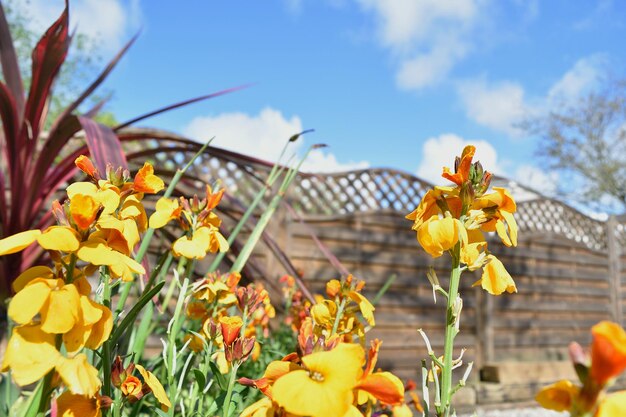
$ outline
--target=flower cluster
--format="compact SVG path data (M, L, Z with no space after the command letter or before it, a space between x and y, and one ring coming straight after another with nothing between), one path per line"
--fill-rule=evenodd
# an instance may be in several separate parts
M297 311L307 313L299 328L297 351L269 364L262 377L255 380L240 378L240 383L258 388L266 396L244 410L240 417L281 416L351 416L392 415L398 417L411 416L412 412L404 401L404 385L393 373L376 371L376 364L381 342L377 340L372 341L367 356L364 347L364 332L374 325L373 306L361 293L364 284L350 276L345 281L331 280L326 287L328 299L319 297L315 305Z
M126 281L132 280L135 274L145 274L144 268L130 256L147 225L147 217L142 201L144 194L158 192L164 188L163 181L155 175L152 166L146 163L131 181L127 171L108 169L104 179L88 158L80 156L75 163L88 176L89 181L74 183L67 187L68 198L64 203L54 202L52 212L59 224L43 230L29 230L0 240L0 256L21 251L35 242L48 253L53 263L53 267L37 266L25 270L13 283L15 294L9 305L8 315L18 326L13 329L2 364L2 371L11 370L13 379L17 385L22 386L38 381L54 369L70 392L59 400L64 402L68 395L79 395L95 399L101 385L97 370L88 361L83 349L98 349L109 337L113 324L111 309L93 300L91 288L87 278L100 268L105 269L108 276Z
M185 234L173 243L172 250L177 257L181 256L190 259L203 259L207 253L223 252L228 250L229 244L219 230L221 219L212 211L220 202L225 191L222 189L214 193L211 187L206 185L206 198L200 200L196 195L188 200L181 196L178 200L164 197L158 200L156 204L156 211L150 216L149 223L151 228L158 229L163 227L172 220L176 220Z
M617 376L626 369L626 332L618 324L607 321L603 321L593 326L591 330L593 337L589 356L587 356L581 346L575 342L570 345L570 356L581 384L577 386L568 380L562 380L544 388L537 394L536 399L543 408L559 411L568 411L572 417L610 417L626 415L626 390L607 394L606 389L610 387Z
M416 231L419 243L428 254L434 257L438 257L459 245L461 250L459 262L471 271L483 268L482 277L473 285L480 285L490 294L499 295L506 291L510 293L517 291L514 281L499 260L488 251L484 233L495 231L506 246L517 246L517 225L513 215L516 210L516 203L506 189L493 187L494 192L487 193L491 179L491 174L484 170L480 162L471 163L476 149L472 146L465 146L461 156L456 158L454 174L448 168L444 168L443 177L453 182L455 186L436 186L425 194L416 210L406 217L414 222L412 229Z

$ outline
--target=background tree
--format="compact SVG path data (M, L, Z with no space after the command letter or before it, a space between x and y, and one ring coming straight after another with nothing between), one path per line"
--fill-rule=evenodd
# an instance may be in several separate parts
M619 80L607 77L599 82L597 88L589 91L573 100L562 100L547 113L527 120L522 126L528 133L540 137L539 147L536 153L548 169L558 172L560 178L558 186L559 194L587 205L592 201L591 208L605 212L617 211L623 213L626 209L626 79Z

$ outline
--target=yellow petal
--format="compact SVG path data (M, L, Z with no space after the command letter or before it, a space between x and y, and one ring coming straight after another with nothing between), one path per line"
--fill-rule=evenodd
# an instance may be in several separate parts
M164 226L171 220L178 217L180 214L180 209L178 201L179 200L162 197L157 202L155 208L155 212L150 216L149 223L150 228L158 229Z
M70 200L76 195L79 194L88 195L94 197L98 191L98 187L94 184L90 182L76 182L69 185L66 189L67 194Z
M8 342L2 365L2 372L11 369L13 379L18 386L24 386L42 379L48 372L54 368L61 356L55 347L55 336L42 331L39 325L27 325L14 328L12 335Z
M569 411L572 405L574 398L578 395L579 387L575 386L568 380L562 380L543 388L536 396L535 399L543 408L558 411Z
M176 240L172 246L172 250L175 256L182 256L189 259L203 259L209 249L211 237L211 231L206 227L200 227L193 233L193 237L190 240L186 235Z
M119 262L118 253L109 248L104 240L94 238L82 243L80 248L78 249L77 254L78 258L94 265L112 265Z
M51 226L44 231L37 239L38 242L41 247L47 250L58 250L64 252L74 252L78 249L80 242L80 237L74 229L64 226Z
M49 267L45 266L35 266L30 268L29 268L20 274L13 283L12 286L13 289L16 293L20 291L31 281L37 278L52 279L54 278L54 272Z
M70 359L61 357L56 365L56 369L64 383L72 393L93 397L99 390L101 383L98 377L98 371L88 361L86 355L81 353Z
M44 280L40 278L31 282L13 297L9 305L8 312L9 317L18 324L24 324L29 323L36 314L38 314L51 293L51 286Z
M102 317L93 326L89 338L86 343L86 347L94 350L97 349L108 339L112 329L113 324L112 313L106 306L98 305L97 306L102 312Z
M609 395L601 402L599 407L594 417L617 417L626 416L626 391L621 391Z
M98 397L88 397L81 395L73 394L68 391L66 391L57 398L57 416L64 417L101 417L99 400Z
M58 334L62 334L68 332L77 322L80 304L80 297L77 288L72 284L67 284L57 290L53 290L50 294L46 304L43 307L41 311L42 330L49 333Z
M375 308L366 297L359 293L355 291L351 291L348 295L354 301L359 305L359 308L363 317L367 322L371 326L375 326L375 321L373 312Z
M171 407L171 403L167 396L163 387L155 375L148 371L140 365L136 364L135 366L142 376L146 385L148 385L157 399L161 405L163 410L166 411Z
M36 229L22 232L12 235L6 238L0 240L0 256L6 255L22 251L24 249L33 243L41 233L41 231Z

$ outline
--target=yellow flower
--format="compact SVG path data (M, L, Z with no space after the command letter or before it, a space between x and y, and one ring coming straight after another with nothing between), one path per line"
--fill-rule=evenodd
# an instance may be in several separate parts
M518 292L515 283L510 275L506 270L502 262L492 255L487 255L487 262L483 269L483 273L480 279L472 285L475 286L481 285L484 290L493 295L499 295L506 291L509 293Z
M101 405L99 396L91 397L76 394L66 391L57 398L57 416L64 417L101 417Z
M536 396L535 399L543 408L558 411L569 411L575 399L578 395L580 388L574 385L569 380L562 380L543 388Z
M224 317L220 318L219 322L221 327L221 332L223 339L224 344L228 346L232 344L237 337L239 336L241 328L243 324L241 317L237 316L230 317Z
M364 352L362 346L355 344L341 343L331 351L312 353L301 358L306 369L292 371L277 379L273 387L273 397L276 403L291 413L314 417L324 417L334 415L341 416L348 412L353 402L353 396L352 392L362 373L362 367L364 360Z
M135 366L143 378L145 383L151 390L157 400L161 405L161 409L167 411L171 407L171 403L165 392L164 388L154 374L146 370L142 365L136 364Z
M13 379L18 386L24 386L40 380L50 371L55 367L61 355L57 350L55 346L55 335L42 331L40 325L27 325L14 328L11 337L8 342L2 365L2 373L11 369Z
M102 214L112 214L118 209L120 202L120 190L106 181L101 180L99 183L100 187L97 185L90 182L77 182L69 185L66 190L70 201L70 208L74 201L74 198L78 195L88 196L96 202L98 206L102 206Z
M140 397L142 390L142 385L140 380L136 376L128 375L121 385L120 388L124 396Z
M446 251L454 247L459 241L463 242L467 242L467 231L458 219L447 217L440 219L436 214L424 222L419 228L417 232L417 239L425 251L433 257L439 257Z
M177 199L170 199L165 197L161 197L156 203L155 211L150 217L149 222L149 226L154 229L160 228L166 225L169 221L177 218L180 216L182 208L181 208Z
M513 214L516 210L516 204L509 192L505 189L500 187L493 187L494 192L483 196L477 199L472 206L473 209L482 209L489 220L481 225L481 230L488 232L496 231L498 235L506 246L517 246L517 237L518 227Z
M48 333L61 334L68 332L76 323L80 306L79 294L75 284L65 284L62 279L52 279L36 278L27 283L12 299L9 305L8 316L18 324L28 324L38 312L41 316L41 330Z
M150 163L146 162L142 168L138 171L134 179L133 188L135 192L155 194L162 190L164 187L164 182L158 176L154 175L154 168Z
M77 252L78 258L93 265L104 265L109 266L112 274L117 277L121 277L123 281L131 281L133 278L133 274L145 274L145 270L142 265L122 253L115 251L108 246L105 240L95 237L83 242Z
M182 256L191 259L203 259L208 252L214 253L218 251L223 252L228 250L228 244L226 240L221 234L217 228L213 227L200 227L194 231L191 239L186 236L181 237L173 243L172 248L174 255L179 257Z
M621 417L626 415L626 391L621 391L609 395L601 402L594 416L595 417Z
M86 355L81 353L72 358L59 357L56 365L56 369L64 383L72 393L93 397L100 390L101 383L98 377L98 370L91 365L88 361Z

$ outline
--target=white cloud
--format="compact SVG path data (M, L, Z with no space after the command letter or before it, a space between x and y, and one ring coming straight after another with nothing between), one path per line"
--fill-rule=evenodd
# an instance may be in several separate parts
M467 116L479 124L501 132L507 133L511 136L516 136L520 134L520 130L514 126L528 116L530 110L525 103L524 90L520 84L507 81L489 84L485 79L468 80L459 83L458 92L466 111Z
M537 96L528 98L522 85L516 82L506 80L493 82L488 80L484 77L457 82L457 92L468 118L481 125L513 137L519 136L524 132L518 128L517 124L530 117L539 116L548 112L565 101L573 101L597 85L599 79L604 73L602 68L606 63L606 57L602 54L596 54L580 59L557 80L551 86L543 96Z
M100 42L99 47L109 53L115 52L129 39L130 31L138 29L141 14L138 0L132 0L126 3L119 0L83 0L81 1L72 1L70 5L70 22L73 28L77 28L78 33L84 34ZM30 29L42 33L60 14L64 6L64 0L39 0L21 1L11 1L21 14L28 17L27 21L30 23Z
M580 59L575 63L573 67L564 74L550 89L547 96L549 101L562 100L569 100L577 98L588 89L594 86L601 75L601 67L605 64L606 60L602 54L598 54Z
M325 152L320 149L315 149L310 154L302 166L302 170L308 172L338 172L368 168L370 165L368 161L352 162L342 163L338 161L335 155L329 152Z
M399 88L418 90L435 84L445 79L456 63L463 58L471 47L468 39L478 19L483 0L356 0L363 10L374 14L376 20L378 40L384 46L390 49L398 63L399 70L396 77Z
M475 161L480 161L484 168L493 173L498 174L501 170L498 163L497 153L495 149L489 142L482 140L468 140L454 134L449 133L429 138L424 142L422 150L422 159L416 171L417 176L435 184L443 184L447 181L440 176L444 167L448 167L454 171L454 157L451 155L460 155L463 148L467 145L472 145L476 146Z
M291 136L303 130L302 122L298 116L287 118L278 110L270 108L265 108L257 115L250 115L242 112L224 113L213 116L203 116L194 118L183 130L184 135L203 142L215 136L212 145L273 162L277 160L286 142ZM338 161L335 155L321 149L314 149L303 165L303 170L321 172L340 171L370 166L366 161L342 163ZM290 146L290 151L302 156L305 150L306 135Z
M530 188L546 196L555 196L558 188L559 175L555 172L547 172L533 165L524 164L519 166L515 171L513 178L520 184Z

